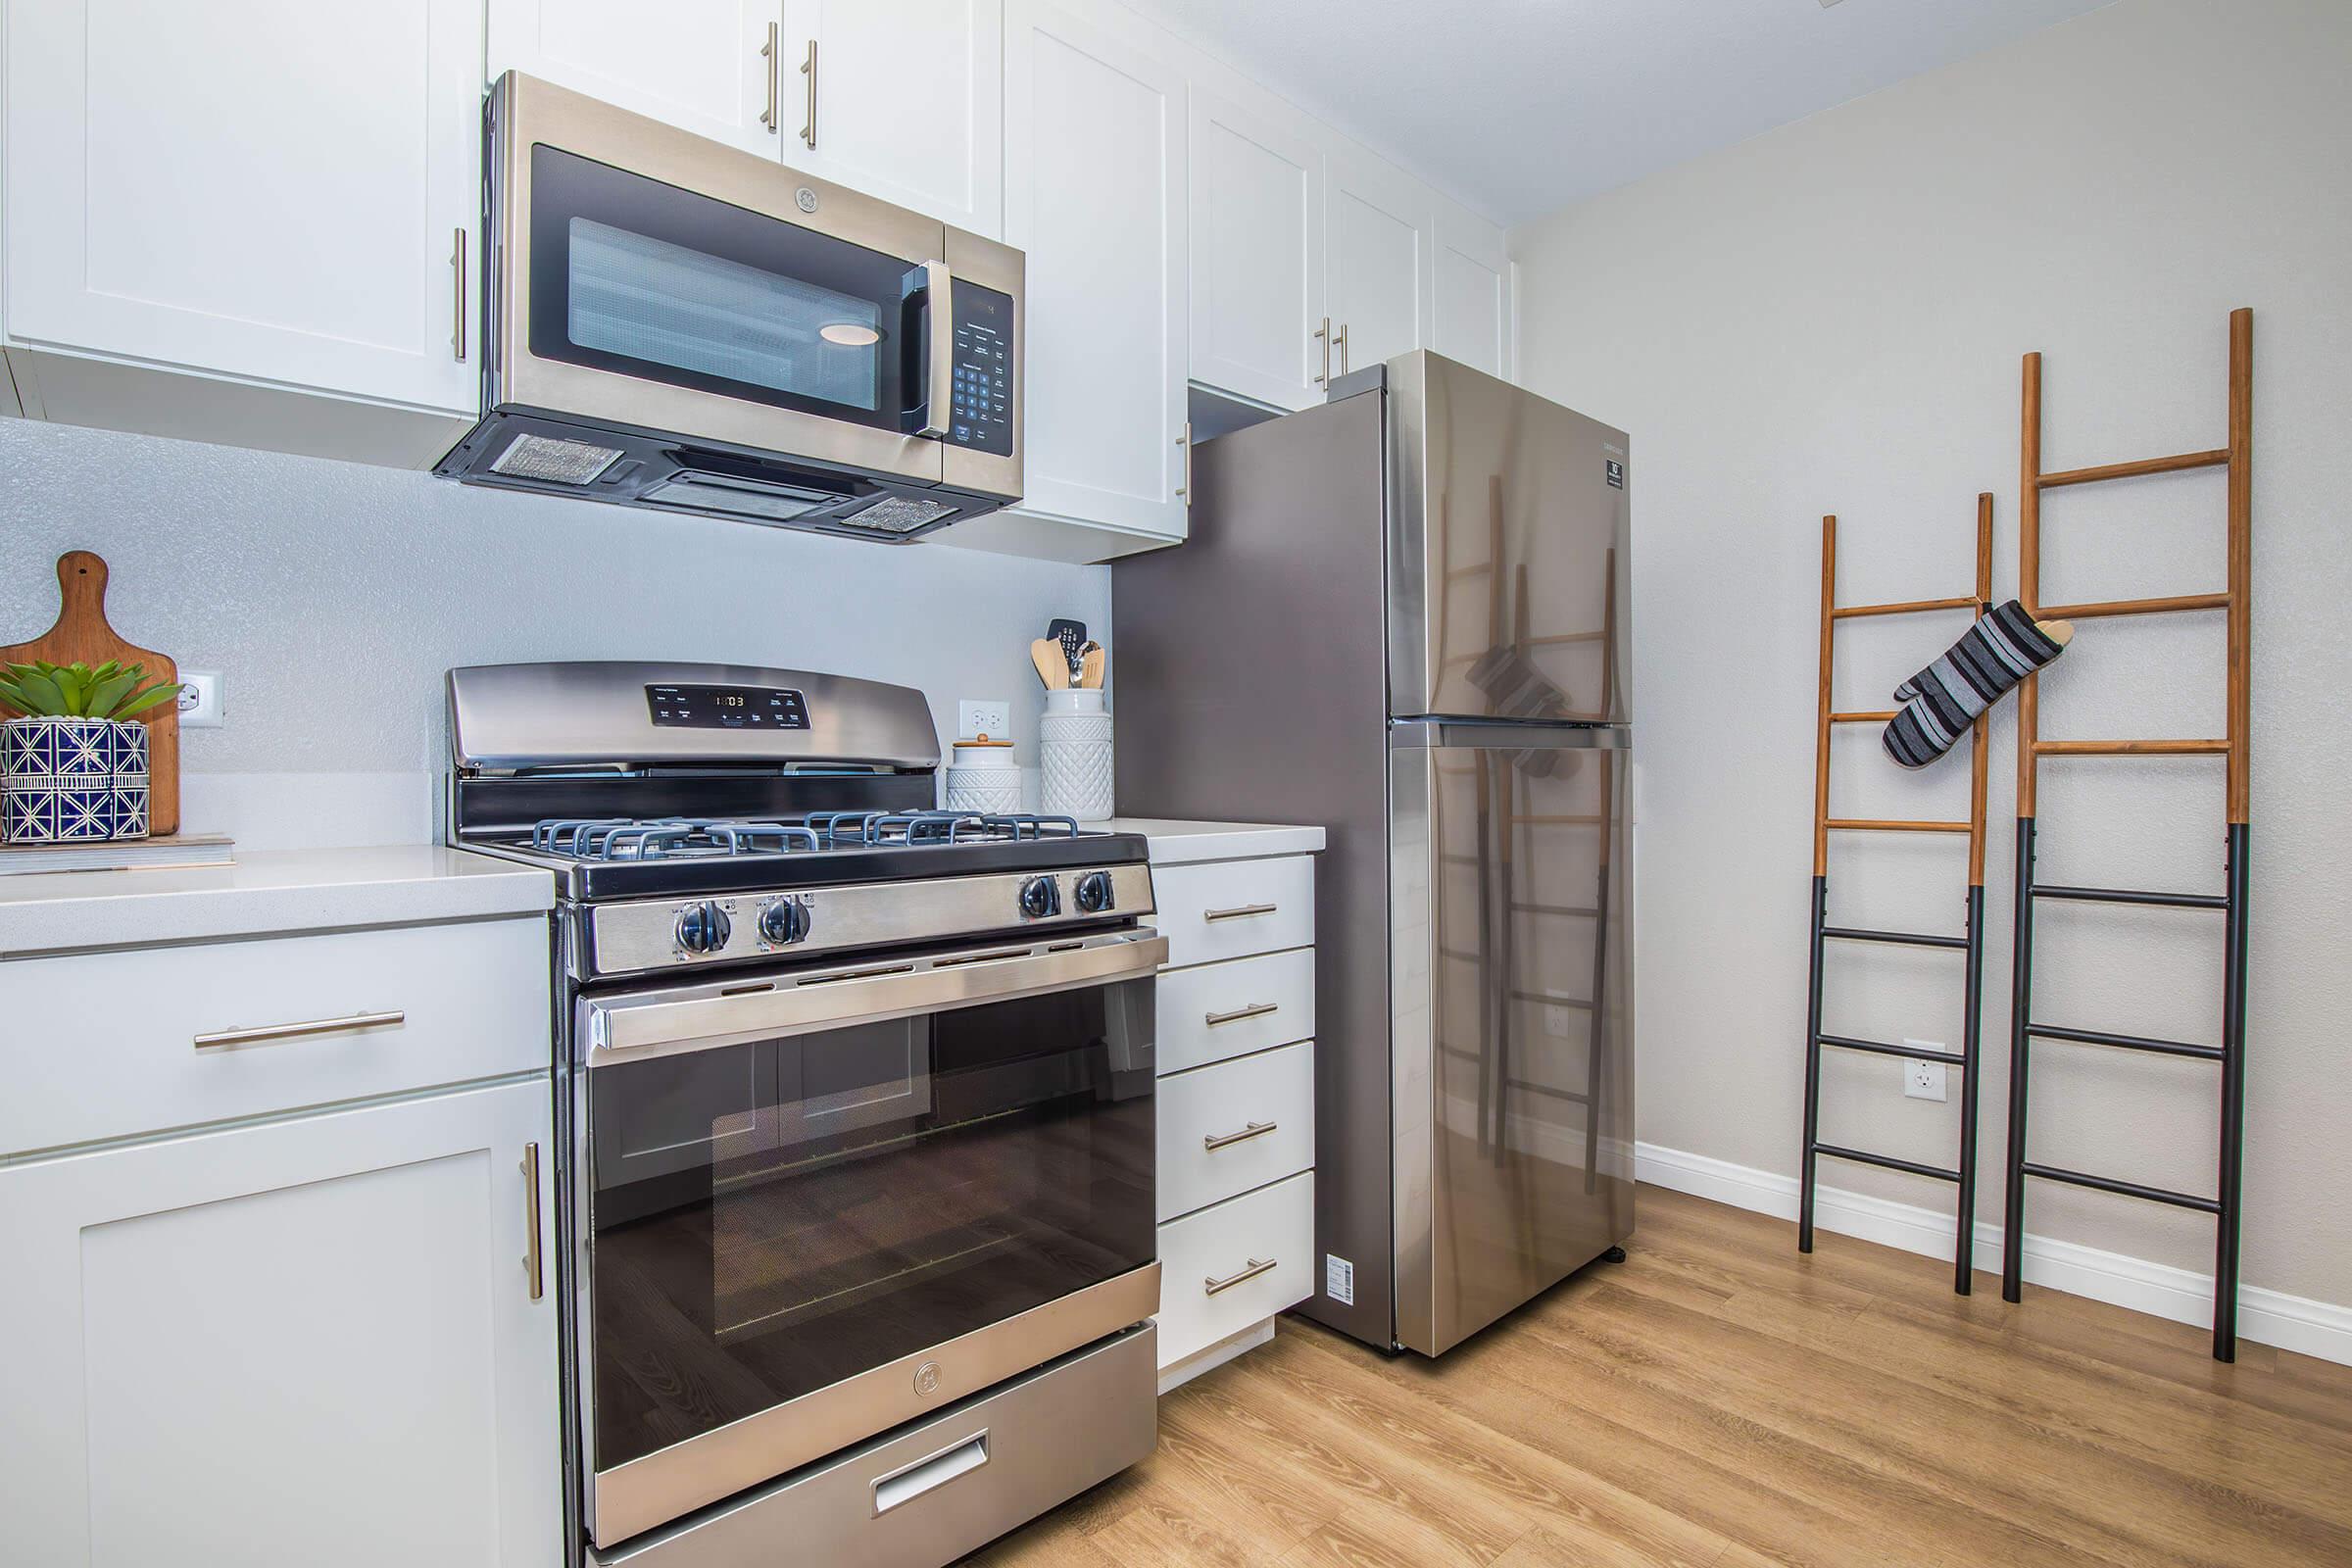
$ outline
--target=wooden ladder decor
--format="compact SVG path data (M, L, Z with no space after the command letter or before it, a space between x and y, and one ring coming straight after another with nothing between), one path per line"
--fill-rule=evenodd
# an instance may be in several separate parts
M2210 451L2055 472L2041 469L2042 369L2038 352L2024 358L2021 482L2021 599L2034 617L2071 619L2220 610L2227 614L2227 734L2223 739L2044 740L2037 730L2037 676L2027 676L2020 691L2017 861L2003 1278L2004 1299L2021 1300L2026 1179L2050 1180L2212 1214L2217 1222L2213 1356L2224 1362L2235 1360L2248 932L2250 779L2249 715L2252 311L2240 308L2230 318L2227 447ZM2226 892L2218 895L2055 886L2034 881L2037 762L2052 756L2223 757L2227 767ZM2219 1065L2220 1158L2216 1198L2207 1198L2033 1161L2026 1157L2031 1042L2036 1037L2212 1061ZM2222 911L2225 918L2225 962L2219 1047L2036 1022L2032 1009L2034 913L2039 899ZM2055 487L2218 466L2227 468L2228 585L2226 592L2054 606L2039 605L2039 495Z
M1894 718L1894 710L1837 711L1832 697L1836 623L1852 617L1960 611L1990 613L1992 495L1977 496L1976 580L1974 596L1843 607L1835 602L1837 517L1824 516L1810 954L1798 1250L1813 1250L1817 1157L1826 1155L1952 1182L1958 1187L1954 1291L1968 1296L1972 1286L1984 911L1987 762L1987 714L1980 713L1971 726L1971 808L1966 821L1832 817L1830 810L1831 736L1838 724L1883 724ZM1945 1063L1962 1077L1957 1167L1947 1168L1819 1141L1821 1054L1824 1047ZM1828 850L1831 832L1881 831L1967 834L1969 843L1965 936L1829 926L1827 922ZM1964 955L1964 1015L1961 1051L1943 1052L1822 1032L1825 948L1831 939L1961 951Z

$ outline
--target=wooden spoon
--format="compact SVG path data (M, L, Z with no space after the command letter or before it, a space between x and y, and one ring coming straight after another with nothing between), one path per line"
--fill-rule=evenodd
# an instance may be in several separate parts
M1040 638L1031 644L1033 663L1043 683L1048 690L1066 689L1070 683L1070 663L1058 640Z
M1106 653L1099 643L1089 642L1081 653L1082 673L1079 685L1086 689L1102 689L1105 678Z

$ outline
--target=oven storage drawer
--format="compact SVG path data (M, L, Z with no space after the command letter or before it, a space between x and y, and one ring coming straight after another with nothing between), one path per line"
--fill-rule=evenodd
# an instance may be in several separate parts
M1174 1073L1309 1038L1315 1033L1314 950L1298 949L1169 971L1160 976L1156 997L1156 1057L1161 1074Z
M938 1416L909 1426L612 1548L590 1549L588 1562L611 1568L768 1568L787 1563L824 1564L829 1568L938 1568L1147 1456L1156 1444L1155 1330L1146 1323L981 1394Z
M1313 1164L1314 1047L1310 1041L1161 1078L1158 1084L1157 1208L1163 1222L1308 1169ZM1176 1295L1184 1281L1163 1276L1163 1294Z
M1314 942L1313 857L1291 856L1266 858L1174 865L1154 868L1155 928L1169 941L1168 964L1177 967L1308 946Z
M1158 1318L1162 1365L1171 1365L1307 1298L1313 1290L1313 1175L1306 1172L1159 1226L1158 1240L1162 1268L1161 1309Z
M0 1097L0 1155L550 1068L548 924L537 916L36 958L9 965L9 1026L0 1032L0 1067L12 1091Z

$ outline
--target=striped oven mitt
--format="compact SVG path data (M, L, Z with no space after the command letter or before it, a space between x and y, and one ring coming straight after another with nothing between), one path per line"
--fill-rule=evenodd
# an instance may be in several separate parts
M1893 698L1903 705L1883 733L1886 754L1906 768L1921 768L1946 753L1980 713L2024 679L2058 657L2072 631L2064 622L2037 623L2014 599L1984 616L1939 658L1896 688Z

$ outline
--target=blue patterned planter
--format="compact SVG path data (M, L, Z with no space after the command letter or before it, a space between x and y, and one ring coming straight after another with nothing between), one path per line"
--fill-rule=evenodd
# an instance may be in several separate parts
M0 725L0 838L9 843L67 843L146 837L148 829L148 735L144 725L98 718L18 717Z

